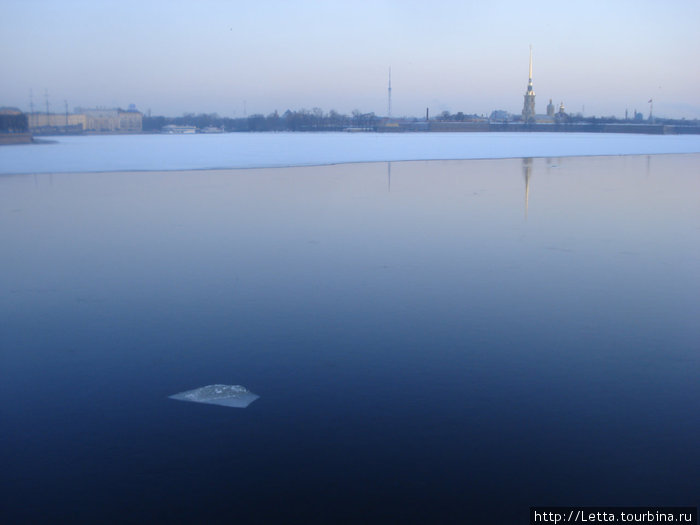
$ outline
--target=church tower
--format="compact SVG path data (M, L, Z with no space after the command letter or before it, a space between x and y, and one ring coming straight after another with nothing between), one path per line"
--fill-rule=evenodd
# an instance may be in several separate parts
M529 73L529 78L527 90L524 96L524 105L522 113L522 118L525 123L534 122L535 118L535 93L533 89L532 78L532 46L530 46Z
M549 103L547 106L547 116L553 118L555 115L555 108L553 104L552 99L551 100L550 98Z

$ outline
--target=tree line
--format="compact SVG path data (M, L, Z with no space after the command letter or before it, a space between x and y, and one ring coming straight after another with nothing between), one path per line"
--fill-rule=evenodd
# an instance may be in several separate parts
M143 116L143 131L159 131L167 124L194 126L200 129L211 127L220 128L227 132L286 131L338 131L350 128L376 129L380 119L373 113L363 113L358 110L354 110L351 115L340 114L334 110L326 112L319 108L314 108L310 110L302 109L297 111L287 110L281 115L276 111L267 115L255 114L241 118L221 117L215 113L209 114L199 114L187 113L179 117L149 116Z

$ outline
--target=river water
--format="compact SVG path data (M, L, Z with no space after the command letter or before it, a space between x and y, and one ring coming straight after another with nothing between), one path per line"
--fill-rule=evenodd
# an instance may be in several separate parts
M375 163L293 168L205 171L32 174L0 177L0 396L1 512L6 523L88 523L117 518L122 522L245 523L524 523L530 505L696 505L700 487L700 206L700 154ZM260 397L245 409L174 401L169 395L211 384L242 385Z

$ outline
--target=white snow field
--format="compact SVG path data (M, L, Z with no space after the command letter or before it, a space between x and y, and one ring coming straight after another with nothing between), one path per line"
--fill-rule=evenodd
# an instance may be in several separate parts
M700 153L700 135L659 135L575 133L402 133L245 133L178 135L102 135L45 137L54 143L0 146L0 174L132 171L160 171L321 165L356 162L541 157L689 153Z

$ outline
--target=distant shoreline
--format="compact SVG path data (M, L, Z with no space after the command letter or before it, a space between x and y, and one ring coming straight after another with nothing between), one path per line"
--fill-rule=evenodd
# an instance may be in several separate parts
M218 134L241 133L311 133L432 133L436 132L445 133L560 133L597 133L657 135L693 135L700 134L700 126L695 125L632 123L551 123L532 124L497 122L411 121L407 121L362 128L339 128L328 129L324 128L293 130L237 130L225 131ZM52 136L81 136L154 135L169 134L158 131L150 130L138 132L121 132L117 131L105 132L88 131L77 133L34 133L33 137ZM0 134L0 144L30 143L32 134L29 134L30 140L4 141ZM199 131L189 134L208 134ZM27 134L10 134L9 137L23 135Z
M654 135L700 134L700 126L692 125L633 123L553 123L539 124L480 122L456 122L427 121L407 124L404 129L393 127L378 127L377 132L399 132L403 131L412 132L497 132L520 133L542 132L549 133L614 133Z

